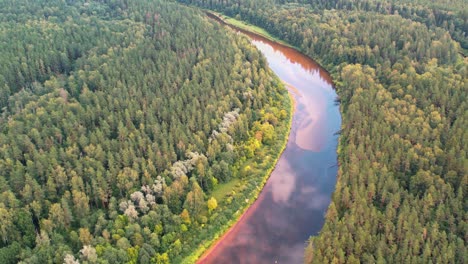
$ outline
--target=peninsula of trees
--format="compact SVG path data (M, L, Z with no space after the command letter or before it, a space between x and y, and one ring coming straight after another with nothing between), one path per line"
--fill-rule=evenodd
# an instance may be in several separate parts
M101 1L69 0L0 0L0 263L180 263L224 228L227 222L246 206L245 200L256 193L269 168L273 166L285 142L290 118L290 103L286 90L267 68L265 60L246 38L228 32L196 10L170 1L152 0L105 0Z

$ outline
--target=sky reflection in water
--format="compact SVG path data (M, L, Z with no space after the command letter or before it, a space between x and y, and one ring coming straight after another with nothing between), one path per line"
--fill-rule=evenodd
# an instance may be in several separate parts
M336 96L329 75L320 69L316 63L292 49L277 45L259 37L249 35L253 43L266 57L270 67L281 79L295 88L297 92L292 91L296 101L296 109L293 119L293 125L287 147L266 185L259 198L246 213L240 222L216 246L207 257L200 262L205 263L276 263L302 263L305 243L309 236L317 233L323 225L325 212L330 202L331 195L334 189L337 170L336 163L337 136L333 134L340 129L341 119L338 106L333 102Z

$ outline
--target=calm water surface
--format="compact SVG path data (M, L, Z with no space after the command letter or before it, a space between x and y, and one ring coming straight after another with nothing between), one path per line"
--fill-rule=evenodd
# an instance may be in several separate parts
M266 57L270 67L282 80L288 84L290 93L295 97L296 104L291 132L287 146L277 165L256 202L248 210L238 223L201 259L201 263L302 263L305 243L309 236L317 234L323 225L325 212L330 202L335 183L337 171L337 156L336 152L338 136L334 135L340 128L341 120L339 108L334 101L336 94L333 88L330 76L309 58L296 51L252 34L248 34L252 42Z

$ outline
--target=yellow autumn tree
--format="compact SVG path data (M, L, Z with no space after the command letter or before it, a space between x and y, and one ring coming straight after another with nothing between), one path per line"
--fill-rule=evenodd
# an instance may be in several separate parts
M210 212L216 209L218 205L217 204L217 200L213 197L211 197L207 202L207 204L209 211Z

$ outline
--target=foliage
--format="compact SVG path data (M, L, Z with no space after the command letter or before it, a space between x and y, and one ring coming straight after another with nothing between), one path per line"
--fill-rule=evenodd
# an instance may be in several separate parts
M204 241L208 241L233 217L232 212L244 207L240 202L253 193L256 185L250 184L228 202L222 200L207 202L211 192L220 184L240 179L240 170L248 163L258 170L243 181L260 183L265 175L257 166L274 165L247 158L244 146L262 128L273 139L274 134L287 135L287 117L278 113L287 99L287 92L267 68L265 59L251 46L246 38L229 33L198 11L169 1L101 1L21 0L0 2L0 212L0 256L3 262L47 263L51 262L154 263L177 263L190 254ZM282 141L259 147L275 152ZM272 113L274 118L264 117L264 113ZM267 123L278 118L278 123Z
M218 205L217 202L217 200L213 197L212 197L207 201L207 205L210 212L216 209Z

